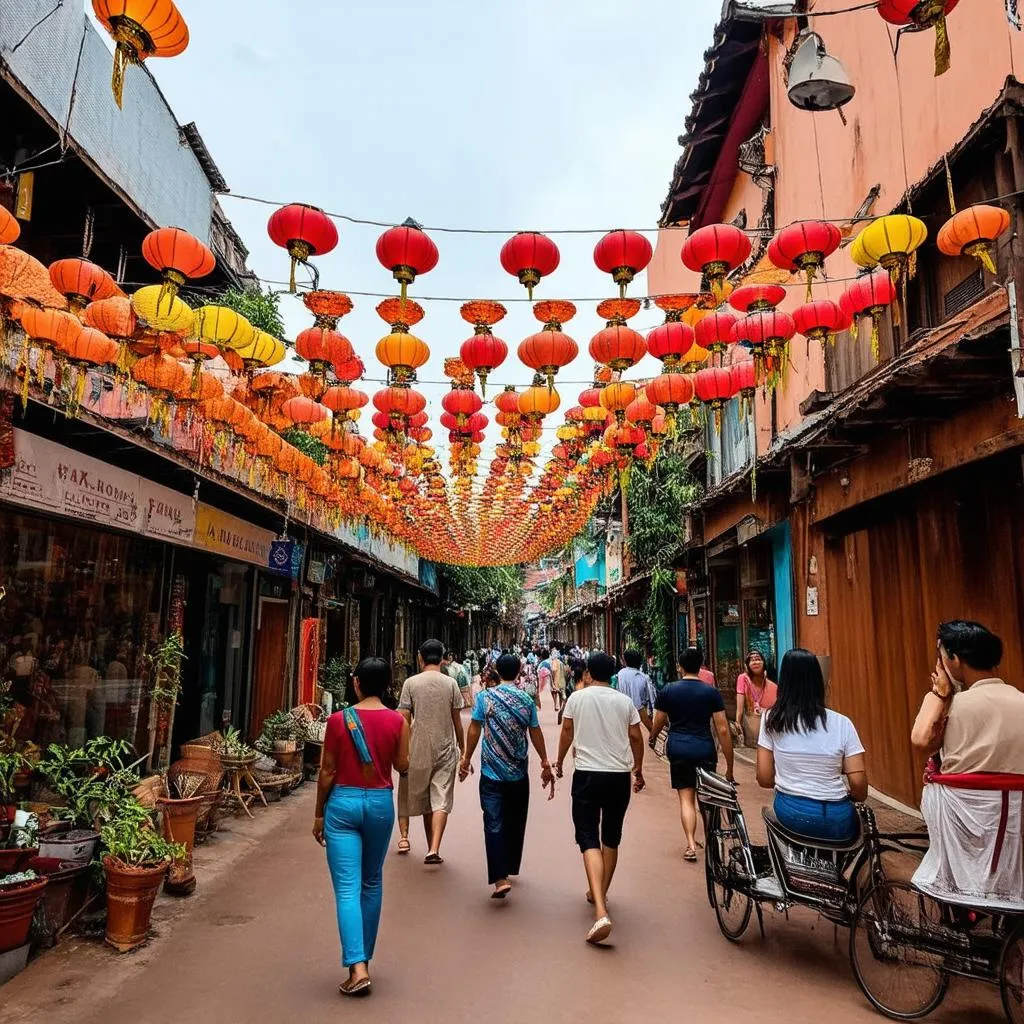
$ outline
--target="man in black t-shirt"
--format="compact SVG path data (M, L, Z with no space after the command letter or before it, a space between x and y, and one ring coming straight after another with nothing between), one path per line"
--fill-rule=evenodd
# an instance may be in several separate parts
M654 722L650 740L652 746L667 724L669 730L666 751L670 764L672 786L679 793L681 822L686 841L684 857L687 861L696 861L696 828L697 824L696 775L698 768L714 771L717 765L717 754L712 729L717 734L720 746L726 760L726 777L732 782L734 765L732 739L721 693L701 680L698 674L702 665L702 654L695 648L687 648L680 657L681 679L665 687L656 697Z

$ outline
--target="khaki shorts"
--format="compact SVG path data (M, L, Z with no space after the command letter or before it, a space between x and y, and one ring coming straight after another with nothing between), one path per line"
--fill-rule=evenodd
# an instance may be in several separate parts
M413 817L440 811L450 813L453 809L455 785L458 761L454 760L426 768L411 766L408 773L400 779L398 798L398 813L400 817Z

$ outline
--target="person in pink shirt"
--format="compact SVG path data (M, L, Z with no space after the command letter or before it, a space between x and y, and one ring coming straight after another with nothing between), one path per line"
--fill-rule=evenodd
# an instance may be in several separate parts
M738 675L736 683L736 716L733 730L738 738L743 738L745 745L752 748L757 746L762 713L772 708L776 702L778 690L776 684L768 678L768 666L762 654L756 650L750 650L745 660L746 671Z

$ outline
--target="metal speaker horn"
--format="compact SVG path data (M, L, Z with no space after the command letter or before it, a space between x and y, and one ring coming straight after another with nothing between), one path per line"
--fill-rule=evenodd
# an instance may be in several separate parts
M791 62L788 80L788 95L791 102L800 109L811 111L821 111L839 109L853 98L855 89L840 61L827 53L824 42L820 36L813 32L807 32L798 46Z

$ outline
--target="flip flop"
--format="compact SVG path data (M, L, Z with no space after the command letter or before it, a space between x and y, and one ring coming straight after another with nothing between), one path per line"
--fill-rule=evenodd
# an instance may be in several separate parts
M505 887L497 889L491 894L491 899L502 900L511 892L512 888L511 884L507 884Z
M370 993L372 982L370 978L365 978L351 985L344 983L339 986L339 993L346 996L364 996Z
M436 853L430 853L425 857L424 862L425 865L442 865L444 862L440 855Z
M696 862L698 858L695 849L689 849L684 852L683 857L684 860L690 862Z
M411 844L408 838L401 838L398 843L397 848L397 853L400 855L405 855L411 853Z
M591 944L599 944L608 938L612 930L612 923L609 917L605 916L596 921L589 931L586 937L586 941Z

